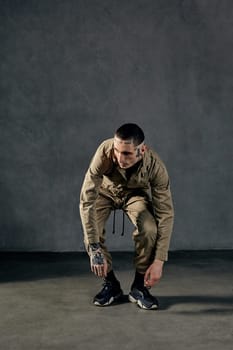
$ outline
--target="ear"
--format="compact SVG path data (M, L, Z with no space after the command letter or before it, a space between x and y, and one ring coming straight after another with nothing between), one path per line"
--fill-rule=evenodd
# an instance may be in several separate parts
M146 146L144 143L141 147L141 154L144 154L146 150Z
M141 146L139 146L141 147L137 149L136 157L139 157L143 155L145 151L146 148L144 144Z

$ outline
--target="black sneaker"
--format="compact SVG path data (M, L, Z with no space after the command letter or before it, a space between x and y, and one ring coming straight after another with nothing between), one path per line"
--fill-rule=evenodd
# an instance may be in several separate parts
M128 297L130 302L135 303L140 307L140 308L149 310L156 309L158 308L159 304L158 305L158 300L153 296L151 295L146 287L145 287L141 289L143 290L136 289L138 288L132 288L130 292Z
M107 306L118 300L119 298L123 296L123 292L121 289L120 284L116 283L117 284L114 284L109 281L106 281L105 279L102 290L94 297L93 303L98 306Z

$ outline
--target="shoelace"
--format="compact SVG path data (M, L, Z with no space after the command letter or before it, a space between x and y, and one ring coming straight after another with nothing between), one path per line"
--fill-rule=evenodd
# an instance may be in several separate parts
M112 283L110 281L104 280L103 287L105 289L106 289L112 286Z

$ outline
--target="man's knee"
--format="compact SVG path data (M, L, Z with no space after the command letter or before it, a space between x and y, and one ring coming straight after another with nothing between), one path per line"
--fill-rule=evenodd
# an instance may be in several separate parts
M148 212L143 212L139 217L137 221L137 227L138 234L139 236L143 236L146 238L154 240L156 238L157 232L157 225L155 220L153 216Z

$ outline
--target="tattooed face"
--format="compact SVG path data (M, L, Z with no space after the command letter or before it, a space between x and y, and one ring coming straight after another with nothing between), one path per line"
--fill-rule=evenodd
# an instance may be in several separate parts
M114 155L120 168L125 169L129 168L135 164L141 159L144 152L145 148L144 144L140 144L139 146L135 146L132 140L123 140L119 138L115 137L114 140Z

